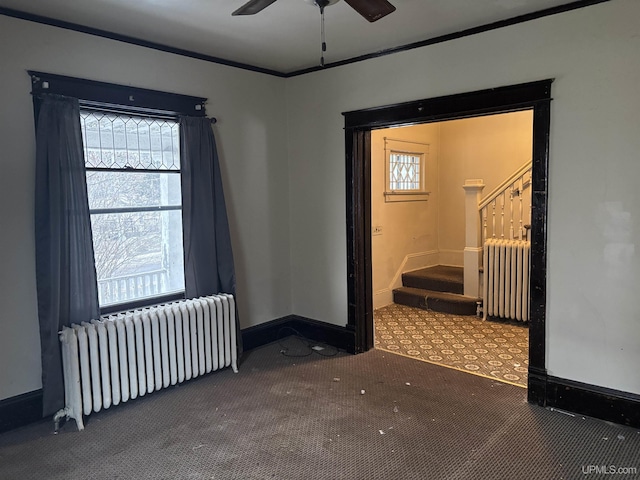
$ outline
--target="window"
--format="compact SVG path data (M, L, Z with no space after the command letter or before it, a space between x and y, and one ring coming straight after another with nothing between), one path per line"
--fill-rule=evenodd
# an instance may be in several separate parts
M408 201L427 200L429 193L427 186L427 162L429 145L413 142L385 138L385 147L386 185L385 198L386 202L399 201Z
M391 151L389 160L390 188L391 191L399 191L416 192L421 190L421 166L423 162L421 154L399 152Z
M230 250L216 253L217 268L205 254L210 237L193 234L195 225L206 228L212 227L212 211L217 211L222 194L209 198L205 194L194 196L193 192L214 190L210 184L214 180L206 175L195 174L210 162L218 176L215 147L210 150L193 148L188 158L190 168L186 168L185 152L181 152L181 134L185 131L193 132L192 143L207 142L212 132L201 131L198 118L208 124L204 98L34 71L30 71L36 128L43 100L59 96L78 100L87 192L100 314L106 314L149 306L184 298L186 289L193 297L225 290L233 294L233 260ZM54 183L62 185L65 195L74 196L77 184L56 179ZM83 228L69 233L82 246L89 241ZM190 242L190 255L185 260L183 244L183 228ZM191 193L183 205L182 188L184 182L188 183ZM228 235L228 226L222 224L218 232L225 240ZM94 297L93 284L81 292ZM223 262L226 275L221 279L219 266ZM51 227L64 229L65 225L55 223L55 218ZM67 267L80 268L72 262L66 262ZM195 264L209 266L194 271ZM43 242L43 248L51 247L51 243ZM46 132L55 138L56 132ZM192 274L185 277L188 269Z
M184 269L182 235L179 126L176 119L110 113L98 110L81 110L81 126L84 149L88 197L91 219L99 302L101 308L184 292Z

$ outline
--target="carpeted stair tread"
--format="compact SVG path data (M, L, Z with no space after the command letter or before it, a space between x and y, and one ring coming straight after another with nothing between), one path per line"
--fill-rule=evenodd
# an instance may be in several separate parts
M457 294L463 294L464 289L463 284L464 273L462 267L445 266L439 265L401 274L402 278L403 286L433 291L445 292L449 292Z
M458 294L410 287L401 287L393 290L394 303L424 309L459 315L475 315L477 311L477 306L478 298L466 296Z

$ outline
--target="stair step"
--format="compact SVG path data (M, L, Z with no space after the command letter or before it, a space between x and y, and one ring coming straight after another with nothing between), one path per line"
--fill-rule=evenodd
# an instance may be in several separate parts
M444 266L440 265L401 274L402 278L403 286L433 291L446 292L460 294L464 293L464 272L462 267Z
M409 287L401 287L393 290L393 297L395 303L417 308L458 315L475 315L477 311L477 306L478 298L456 294Z

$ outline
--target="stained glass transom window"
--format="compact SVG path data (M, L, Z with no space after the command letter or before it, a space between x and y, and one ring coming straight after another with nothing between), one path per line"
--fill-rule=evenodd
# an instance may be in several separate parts
M179 127L178 121L89 111L82 111L81 116L81 125L84 143L86 168L132 169L137 170L180 170Z

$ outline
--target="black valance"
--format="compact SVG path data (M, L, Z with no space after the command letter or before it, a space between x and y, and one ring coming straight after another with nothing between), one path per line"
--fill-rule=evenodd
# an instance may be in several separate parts
M146 115L179 117L179 116L202 117L206 116L205 104L208 99L204 98L122 85L34 71L28 71L32 81L32 94L36 97L45 94L51 94L77 98L82 107Z

